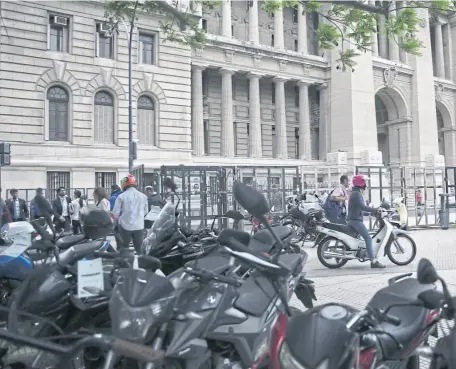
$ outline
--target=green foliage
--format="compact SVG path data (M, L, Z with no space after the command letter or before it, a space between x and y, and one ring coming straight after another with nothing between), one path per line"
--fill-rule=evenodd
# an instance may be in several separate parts
M157 16L161 18L160 27L165 41L168 41L188 45L194 48L200 48L206 43L206 34L199 24L199 18L197 15L197 9L201 7L208 8L212 8L217 5L217 2L211 1L191 0L189 8L185 13L167 1L161 0L151 1L147 0L143 1L123 1L105 0L105 17L112 26L113 30L118 30L120 24L125 23L127 26L134 25L140 14L148 14Z
M428 9L432 13L445 15L456 9L452 1L448 0L418 1L407 1L396 11L390 2L386 1L372 5L365 1L337 1L331 2L319 1L289 0L285 1L275 0L264 0L263 9L270 14L281 7L294 7L301 5L304 13L317 12L322 20L314 31L316 35L321 49L328 50L340 50L340 57L339 61L343 70L356 66L355 58L361 52L365 52L371 49L373 34L377 33L377 21L379 16L384 16L386 20L384 32L389 39L395 40L403 51L420 56L423 43L416 37L419 30L420 17L417 13L417 9Z

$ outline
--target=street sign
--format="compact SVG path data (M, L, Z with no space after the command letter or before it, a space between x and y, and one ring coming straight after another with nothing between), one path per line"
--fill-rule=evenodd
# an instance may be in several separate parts
M11 157L10 155L11 151L11 147L10 143L4 142L0 142L0 167L2 166L6 166L11 165Z

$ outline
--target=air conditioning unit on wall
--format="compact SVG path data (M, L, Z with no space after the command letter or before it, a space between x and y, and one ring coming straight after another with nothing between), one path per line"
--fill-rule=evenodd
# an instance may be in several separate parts
M61 16L57 16L57 15L53 17L53 24L57 25L66 26L68 25L68 18Z

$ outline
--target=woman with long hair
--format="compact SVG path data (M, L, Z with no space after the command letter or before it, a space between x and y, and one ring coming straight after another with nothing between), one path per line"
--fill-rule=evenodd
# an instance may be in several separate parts
M69 208L70 210L70 216L72 225L73 233L74 235L78 234L82 232L82 228L80 218L81 211L84 207L85 206L81 191L75 189L74 194L74 198L70 204Z
M110 212L110 204L108 196L106 191L105 188L99 187L95 189L93 193L93 197L95 202L95 206L107 211Z

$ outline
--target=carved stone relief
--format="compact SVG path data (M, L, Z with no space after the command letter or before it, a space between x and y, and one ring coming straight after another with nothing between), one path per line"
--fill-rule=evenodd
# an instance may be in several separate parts
M440 102L443 101L443 96L445 89L443 85L444 84L439 83L435 85L435 99Z
M310 72L310 66L307 64L303 64L302 66L303 70L303 74L304 76L308 76Z
M231 63L233 61L233 57L235 53L234 51L229 50L225 50L225 61L229 63Z
M257 55L255 55L252 57L253 61L253 65L258 68L259 67L260 67L262 57Z
M391 67L384 70L383 74L385 86L389 87L393 87L395 84L397 77L397 71L395 67Z
M280 60L279 61L279 68L281 71L285 71L286 70L287 62L288 61Z

